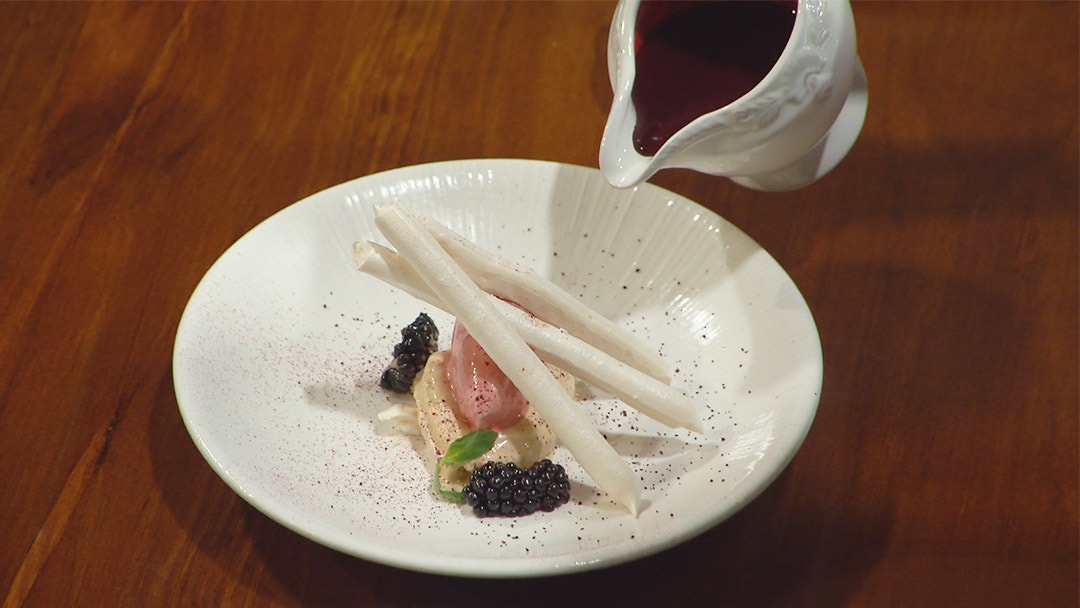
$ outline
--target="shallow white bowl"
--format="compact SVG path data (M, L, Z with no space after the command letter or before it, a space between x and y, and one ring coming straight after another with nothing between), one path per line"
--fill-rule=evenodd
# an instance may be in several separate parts
M466 160L407 167L350 181L303 199L262 222L225 252L197 286L182 317L175 343L173 374L178 403L188 429L204 457L227 484L263 513L310 539L361 558L408 569L467 577L520 577L559 574L609 566L652 554L700 534L740 509L772 482L793 457L812 424L822 380L821 348L813 319L797 288L774 260L740 230L698 204L650 184L617 191L594 169L527 160ZM426 463L409 438L385 433L375 415L401 398L376 386L400 329L425 310L439 323L446 347L453 319L350 267L351 244L358 240L384 241L373 224L372 206L396 202L442 222L486 248L550 276L596 309L634 330L659 349L678 368L673 383L700 405L705 435L667 429L587 387L582 405L643 480L645 509L635 520L606 499L562 447L552 457L566 466L573 483L572 502L554 512L513 519L476 519L467 509L435 498Z

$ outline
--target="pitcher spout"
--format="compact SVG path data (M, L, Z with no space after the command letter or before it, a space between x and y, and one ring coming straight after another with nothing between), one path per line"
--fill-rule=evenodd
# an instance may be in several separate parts
M656 158L642 156L634 147L631 134L635 125L635 114L633 106L628 99L615 98L600 142L599 169L609 183L616 188L628 188L648 180L660 169L656 165Z

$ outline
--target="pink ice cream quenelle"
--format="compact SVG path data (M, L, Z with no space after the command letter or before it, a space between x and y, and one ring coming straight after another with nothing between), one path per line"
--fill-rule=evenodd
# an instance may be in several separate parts
M492 360L461 323L456 322L447 367L448 379L460 412L473 429L487 429L502 432L517 424L527 413L529 404L522 394Z

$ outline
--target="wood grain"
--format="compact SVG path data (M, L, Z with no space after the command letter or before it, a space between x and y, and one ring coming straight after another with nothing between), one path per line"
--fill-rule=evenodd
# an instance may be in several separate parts
M609 102L605 47L613 3L603 2L22 3L0 3L0 475L0 594L5 606L314 605L405 606L520 604L742 606L1077 606L1080 577L1078 494L1080 229L1080 5L1072 2L856 2L860 54L870 81L870 109L860 141L836 171L807 189L781 194L751 192L722 179L680 170L664 171L652 180L724 215L764 246L796 280L818 322L827 367L815 426L791 466L762 496L727 522L680 546L638 562L590 573L533 581L460 580L397 570L338 554L276 525L233 493L202 460L180 420L171 380L171 350L180 314L197 281L224 249L261 220L298 199L342 181L394 167L455 158L504 157L545 159L594 167Z

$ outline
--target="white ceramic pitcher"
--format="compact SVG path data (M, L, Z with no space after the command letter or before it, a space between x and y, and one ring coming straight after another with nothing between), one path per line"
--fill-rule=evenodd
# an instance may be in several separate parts
M848 0L798 0L792 32L778 60L764 78L747 93L727 105L700 116L671 136L651 157L640 154L632 139L637 116L631 96L635 75L635 26L641 0L621 0L616 9L609 34L608 66L614 97L600 147L599 166L609 183L622 189L644 181L663 168L686 168L727 177L744 186L760 190L790 190L810 184L830 171L847 153L859 135L867 107L866 77L857 56L854 20Z

